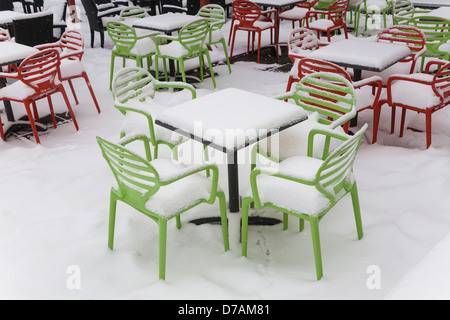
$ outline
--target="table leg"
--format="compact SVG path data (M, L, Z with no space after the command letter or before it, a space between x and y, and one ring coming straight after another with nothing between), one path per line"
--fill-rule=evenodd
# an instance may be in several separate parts
M239 212L240 210L239 180L238 168L237 157L237 149L232 153L228 153L227 156L228 165L227 163L228 173L228 178L229 200L229 208L230 212Z

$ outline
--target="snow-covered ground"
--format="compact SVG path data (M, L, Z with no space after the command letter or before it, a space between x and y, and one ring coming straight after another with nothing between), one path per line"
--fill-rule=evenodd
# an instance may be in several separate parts
M0 141L0 298L5 299L329 299L450 298L447 270L450 264L449 248L450 204L447 200L450 186L450 108L434 113L432 146L425 151L425 132L408 130L403 138L389 134L390 113L387 107L383 108L382 121L377 144L371 145L371 125L361 146L355 165L355 173L358 184L365 237L358 241L350 198L345 198L320 223L324 276L322 280L316 281L310 229L307 223L303 232L299 233L294 218L287 231L282 231L282 225L249 227L249 258L242 258L239 237L239 214L228 213L231 251L224 253L220 226L208 224L198 226L188 222L193 218L218 215L218 205L202 205L182 215L183 227L178 231L173 220L169 223L168 232L166 281L158 280L158 229L154 222L123 204L118 205L114 251L107 247L109 191L114 182L111 172L101 155L95 136L117 140L124 117L114 108L109 85L109 67L112 41L106 36L105 49L99 48L98 33L95 48L89 46L89 31L86 17L81 15L83 22L77 26L85 36L86 49L83 61L103 112L98 115L83 80L75 81L80 103L73 107L81 130L76 132L72 122L40 134L42 144L37 146L33 140L11 137L6 142ZM284 92L289 74L264 70L270 66L247 62L239 62L232 65L232 75L224 64L215 66L217 89L235 87L273 97ZM240 186L243 193L248 187L249 163L240 165ZM411 127L423 129L425 119L411 115L408 119ZM207 78L204 83L196 85L204 95L213 90L211 79ZM226 166L219 162L221 186L226 190ZM360 113L360 124L373 121L371 111ZM55 97L55 109L61 112L65 110L64 104ZM23 106L13 104L16 116L25 113ZM37 105L42 115L49 109L43 101ZM238 50L245 50L246 37L242 35ZM283 24L282 35L289 32L290 23ZM280 217L276 212L265 210L264 215ZM223 28L228 37L229 23Z

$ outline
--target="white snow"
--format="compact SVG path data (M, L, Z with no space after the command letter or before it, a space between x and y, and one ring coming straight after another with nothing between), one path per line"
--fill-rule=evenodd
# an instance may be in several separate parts
M450 212L448 197L450 190L450 108L444 108L433 115L433 138L431 147L425 151L424 116L407 113L410 130L402 138L390 133L390 110L385 105L382 110L378 144L370 145L372 131L370 126L357 157L354 170L358 185L364 231L364 237L358 241L350 197L344 198L320 223L324 278L316 282L310 229L306 222L304 232L299 233L297 219L292 220L288 231L282 231L282 225L249 227L248 258L242 258L239 238L239 214L228 213L229 222L230 252L224 253L220 226L208 224L198 226L188 222L194 218L219 215L219 205L202 205L181 216L183 226L179 231L172 220L168 225L167 262L166 282L158 280L158 228L154 222L123 204L117 206L115 246L113 251L107 247L109 200L110 188L115 182L95 140L96 135L111 140L118 140L124 116L114 108L109 86L110 55L113 44L106 35L104 49L99 48L97 33L96 48L91 50L86 16L82 16L81 28L87 44L83 61L103 112L98 116L86 86L81 79L73 81L81 104L75 106L68 85L66 88L81 130L76 132L71 124L63 124L40 135L42 146L22 137L0 141L0 298L5 299L304 299L383 299L450 298L450 288L448 284ZM283 93L289 74L265 71L272 66L240 61L232 65L233 71L230 75L226 65L215 66L217 90L234 87L271 97ZM242 193L249 187L249 147L241 152L240 179ZM211 159L219 164L219 184L227 194L227 171L221 152L212 153ZM195 85L204 93L213 92L212 78L206 78L204 83ZM371 127L373 111L359 113L359 123L368 122ZM58 113L67 110L62 100L56 95L53 99L54 107ZM246 52L247 35L238 38L236 52ZM46 99L37 105L42 117L49 111ZM281 32L283 42L291 26L290 21L284 21ZM16 118L26 113L22 105L13 103ZM281 218L280 214L270 210L262 210L261 215ZM79 287L70 282L74 276L79 276ZM223 29L227 40L230 25L229 21ZM263 36L264 45L269 43L269 33ZM377 277L379 286L373 286L373 278ZM169 156L167 149L160 156ZM214 52L217 59L221 49ZM130 146L139 150L140 145Z

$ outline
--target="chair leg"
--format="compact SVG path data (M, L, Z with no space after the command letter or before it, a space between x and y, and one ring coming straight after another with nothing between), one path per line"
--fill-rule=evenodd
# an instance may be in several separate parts
M77 100L77 96L74 89L73 84L71 80L72 79L68 79L69 86L70 88L75 101L75 104L78 105L79 103L78 98Z
M253 202L253 198L247 197L243 199L242 204L242 211L241 209L242 214L241 223L241 229L242 229L241 233L241 237L242 255L243 256L247 257L248 232L248 215L249 205Z
M378 105L374 107L373 126L373 133L372 144L376 143L377 141L377 137L378 133L379 123L381 111L381 104Z
M94 30L91 29L90 31L91 41L91 48L95 47L94 46L94 42L95 34Z
M323 276L323 270L321 252L320 240L319 231L319 222L317 218L311 218L310 222L313 246L315 262L316 268L317 280L320 280Z
M225 194L222 192L220 192L216 195L219 199L221 218L222 229L224 245L224 250L225 252L229 250L229 245L228 228L227 211Z
M0 117L0 136L4 142L5 141L6 141L4 133L3 126L1 119Z
M357 186L356 182L355 182L352 188L351 193L353 207L356 225L357 228L358 240L362 239L363 235L362 219L361 218L360 206L358 193Z
M53 124L55 129L57 128L57 124L54 111L51 97L52 96L48 96L47 98L49 106L49 107L51 114Z
M228 53L227 47L225 41L224 37L223 39L222 37L221 41L224 51L224 52L227 62L230 75L232 73L230 59Z
M160 219L158 223L159 225L159 279L161 280L165 280L166 258L166 254L167 232L167 220L163 219Z
M112 90L112 85L114 72L115 56L113 52L111 55L110 73L110 90Z
M70 115L77 131L79 130L79 127L72 109L66 93L64 88L61 83L60 88L60 90L59 90L62 94L67 107Z
M113 251L114 241L115 222L116 214L117 202L117 198L114 192L112 191L111 190L110 201L109 224L108 235L108 247Z
M399 137L403 137L404 131L405 122L406 112L406 108L402 108L401 120L400 129Z
M26 111L27 113L28 119L29 117L30 124L32 128L33 133L37 144L40 144L40 141L36 127L33 117L33 115L30 108L30 104L28 102L24 102Z
M87 85L93 100L97 110L100 115L101 111L99 105L92 87L89 79L86 72L83 72L82 76L84 79Z
M426 111L426 147L427 149L430 147L431 143L432 134L431 130L432 118L432 113L428 108Z
M207 58L210 71L212 80L213 82L213 87L216 88L216 83L214 73L213 67L212 66L212 62L208 51L206 51L206 56Z
M258 48L257 61L258 65L260 62L260 58L261 42L261 33L262 32L258 31Z

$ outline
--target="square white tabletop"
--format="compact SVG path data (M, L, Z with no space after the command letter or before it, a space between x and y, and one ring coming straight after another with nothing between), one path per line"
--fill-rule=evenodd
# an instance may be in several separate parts
M297 3L305 2L307 0L252 0L258 5L263 6L277 7L288 6Z
M7 41L3 41L5 42L0 42L0 66L8 65L13 63L17 63L30 56L40 51L36 48L13 42Z
M309 56L310 58L319 59L334 63L343 66L353 68L360 70L367 70L380 72L398 62L409 56L411 52L407 46L403 45L381 42L352 39L343 39L322 47L312 52Z
M224 152L229 153L236 151L288 127L307 119L307 113L298 106L269 97L235 88L227 88L175 106L159 114L155 120L157 124L202 142Z
M186 25L192 22L202 19L201 17L197 16L189 15L182 13L170 13L172 12L164 14L142 18L137 19L133 19L131 23L134 28L139 28L163 32L169 34L175 31L182 29ZM127 24L131 24L128 21Z

